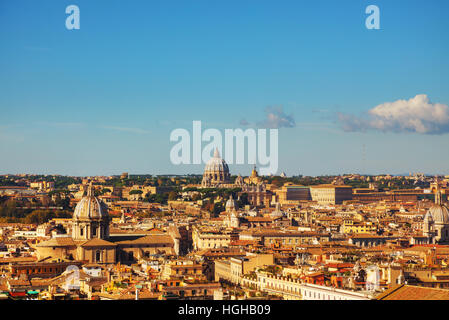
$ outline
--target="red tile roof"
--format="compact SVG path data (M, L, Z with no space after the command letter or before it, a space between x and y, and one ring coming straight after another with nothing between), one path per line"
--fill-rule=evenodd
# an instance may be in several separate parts
M377 297L378 300L449 300L449 290L445 289L440 289L423 287L407 285L399 285L387 290Z

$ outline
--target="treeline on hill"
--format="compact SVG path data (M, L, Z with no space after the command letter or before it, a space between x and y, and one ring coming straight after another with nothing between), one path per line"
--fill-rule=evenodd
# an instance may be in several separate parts
M116 176L109 180L99 184L108 185L112 185L118 187L137 185L151 186L178 187L183 185L196 184L200 184L202 179L202 175L193 174L180 176L172 175L160 175L156 176L150 175L130 175L126 179ZM82 177L74 177L55 175L34 175L25 177L14 175L6 176L0 176L0 186L27 186L27 182L44 181L53 181L55 184L55 189L66 190L68 185L82 183ZM302 185L306 186L331 183L337 176L298 176L288 177L273 176L269 177L263 177L265 182L279 187L288 182L298 185ZM391 179L382 179L376 182L380 189L405 189L417 187L428 187L429 182L422 182L418 183L403 177L394 177ZM355 188L367 188L370 182L360 179L351 179L344 178L345 184L353 186ZM234 181L237 176L231 176L231 182Z
M8 177L4 176L0 176L0 186L22 186L24 187L28 185L28 182L36 182L41 181L54 182L55 186L55 189L66 189L68 185L79 183L83 180L78 177L74 177L55 175L56 176L50 175L51 176L45 175L34 175L25 177L13 175L8 175Z
M127 178L115 177L101 184L104 185L112 185L115 187L129 187L135 185L169 187L174 187L184 185L193 184L197 184L201 183L202 175L172 176L167 176L159 175L161 176L143 175L130 175Z
M44 223L54 218L70 218L72 215L71 210L64 209L62 210L38 209L33 209L25 207L13 200L7 199L7 197L0 197L0 222L16 223L39 224Z

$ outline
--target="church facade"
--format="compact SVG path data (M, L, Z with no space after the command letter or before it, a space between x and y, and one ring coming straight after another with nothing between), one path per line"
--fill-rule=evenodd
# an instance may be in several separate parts
M203 188L241 188L242 190L239 194L247 193L249 203L254 206L264 206L269 207L272 199L273 194L271 191L267 190L262 178L257 173L256 167L254 167L250 176L244 179L241 175L238 175L233 183L231 184L229 168L225 160L221 158L218 149L215 149L214 155L206 164L203 175L201 186Z
M436 190L435 200L435 204L429 209L424 218L423 225L423 235L428 238L428 243L449 244L449 211L448 207L443 204L442 195L441 191L438 186Z
M163 233L133 235L124 237L119 235L115 236L110 235L110 219L107 206L100 200L93 195L92 185L87 188L87 194L79 201L74 211L70 236L56 237L49 240L38 243L35 247L37 254L39 260L53 259L85 261L89 263L108 264L114 264L118 262L129 264L134 262L141 257L147 257L153 254L161 253L171 255L176 255L175 245L175 240L170 235Z

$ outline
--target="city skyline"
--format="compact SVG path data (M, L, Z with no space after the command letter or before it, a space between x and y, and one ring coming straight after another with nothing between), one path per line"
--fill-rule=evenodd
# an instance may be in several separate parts
M0 120L0 148L6 156L0 162L0 174L34 173L82 176L121 174L201 174L205 164L175 166L170 163L170 132L177 128L191 129L192 121L201 120L206 128L215 128L222 131L227 128L279 128L279 174L312 176L351 173L369 174L423 172L429 174L447 174L449 111L449 80L445 76L449 70L449 64L444 54L448 48L448 22L444 15L449 5L441 1L387 1L344 3L284 1L282 6L267 1L214 3L202 1L192 3L174 2L161 4L109 2L107 6L95 2L77 1L81 15L81 29L67 31L65 24L67 2L56 4L50 1L24 1L19 3L7 2L0 4L0 35L3 40L0 65L3 71L0 75L0 109L5 116ZM367 30L365 7L374 3L380 8L381 30ZM252 165L230 165L231 174L249 175ZM401 110L400 116L388 113L393 118L386 118L382 105L390 111ZM417 105L410 113L401 112ZM433 110L437 116L426 116Z
M32 301L78 301L99 304L103 301L144 301L145 312L159 310L179 318L276 317L288 309L307 306L307 301L449 300L449 27L449 2L441 0L370 0L348 1L318 0L170 1L12 0L0 2L0 298L5 304ZM34 316L44 314L31 307Z

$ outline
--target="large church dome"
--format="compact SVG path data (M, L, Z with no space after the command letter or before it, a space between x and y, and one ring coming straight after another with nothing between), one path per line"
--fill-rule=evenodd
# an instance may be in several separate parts
M108 210L106 205L102 201L97 199L93 194L92 188L90 185L88 188L87 195L82 198L78 203L75 208L73 216L73 219L82 220L98 220L108 218Z
M215 150L214 155L206 164L205 168L205 172L225 173L229 173L229 169L227 164L224 159L221 158L217 148Z
M436 224L449 224L449 209L444 205L443 204L442 195L438 187L435 197L435 203L428 211L425 217L425 221L430 222L432 222Z
M428 218L432 217L431 218L434 223L439 224L449 224L449 209L445 206L440 204L436 204L431 207L428 212L426 216Z
M219 153L218 148L216 148L213 156L206 164L203 176L202 186L209 187L217 186L221 184L226 184L230 183L230 175L228 166L224 159L221 158Z

